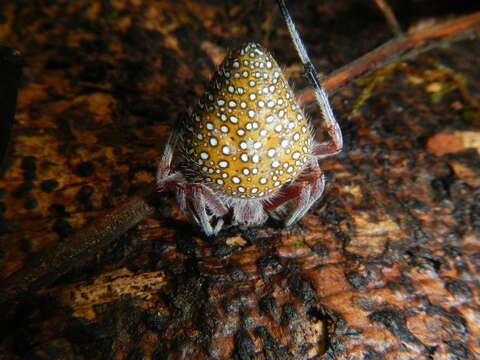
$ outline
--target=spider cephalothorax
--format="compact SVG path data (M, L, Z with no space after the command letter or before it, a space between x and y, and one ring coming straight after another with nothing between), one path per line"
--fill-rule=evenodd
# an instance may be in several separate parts
M317 158L337 153L342 147L341 132L331 110L326 94L316 79L316 72L308 57L286 9L281 4L281 9L314 89L330 134L332 138L331 142L319 144L314 141L309 122L297 103L293 92L277 63L267 51L256 43L249 43L229 53L206 88L205 93L188 118L179 121L168 142L157 173L157 184L159 191L175 189L181 209L210 236L216 234L223 226L223 217L229 210L233 209L233 224L259 225L265 222L269 215L283 219L288 226L303 216L321 195L324 188L324 177L319 167Z

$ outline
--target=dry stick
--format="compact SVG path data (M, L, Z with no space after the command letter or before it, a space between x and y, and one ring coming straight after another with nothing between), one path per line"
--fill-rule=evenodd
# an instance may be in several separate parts
M0 295L0 303L7 301L16 302L20 297L28 292L37 290L41 287L49 285L73 267L82 263L88 257L101 250L139 222L154 210L152 206L148 204L148 200L155 191L155 186L151 185L140 194L136 195L120 206L114 209L57 245L41 253L36 260L30 263L24 268L7 279L2 285ZM371 52L336 71L325 79L322 86L331 93L357 78L386 65L416 55L420 52L471 36L476 35L475 28L480 28L480 12L407 33L403 38L390 41ZM313 94L304 92L302 98L303 102L309 102L309 95L313 101Z
M385 17L395 35L400 36L404 35L403 34L402 30L392 9L385 0L374 0L376 5L383 14Z
M16 300L20 300L22 294L39 289L50 284L75 266L84 262L86 258L94 254L119 237L155 210L148 202L148 197L155 192L155 185L150 185L138 194L130 198L124 203L108 212L68 238L43 251L23 268L11 276L1 284L0 297L0 303Z
M363 77L382 67L414 57L421 53L436 47L440 47L453 42L463 40L470 37L480 36L480 11L472 14L450 20L427 27L411 30L402 37L393 39L380 46L374 50L333 72L323 80L322 85L330 94L335 93L340 88L360 77ZM299 96L302 102L309 102L314 100L314 95L311 90L305 90Z

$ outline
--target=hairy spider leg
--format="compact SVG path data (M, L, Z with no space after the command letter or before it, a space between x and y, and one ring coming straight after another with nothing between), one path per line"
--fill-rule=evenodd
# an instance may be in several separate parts
M164 151L158 166L156 176L156 182L158 189L164 191L164 189L160 186L164 186L168 183L166 181L169 176L171 169L171 165L176 148L180 138L181 138L186 118L189 115L183 112L179 116L171 133L164 148Z
M326 128L331 140L327 142L314 144L312 152L316 156L321 158L337 154L343 149L343 141L340 126L336 120L330 105L326 91L321 85L318 80L318 73L310 59L304 45L286 6L284 0L277 0L280 9L287 26L297 52L304 66L305 74L310 84L314 89L316 100L320 107L323 118L326 124Z
M277 218L276 211L282 212L284 207L291 201L294 201L284 222L287 227L291 225L304 216L313 205L323 194L325 186L325 179L323 173L318 164L318 159L315 157L311 157L310 166L311 171L307 174L303 175L300 179L295 182L284 187L279 195L270 200L265 206L265 208L271 216Z
M184 203L189 209L181 209L185 213L189 214L191 220L203 229L203 230L207 236L214 236L219 232L223 225L223 221L222 217L229 211L221 202L218 196L208 187L202 184L187 184L185 194L187 198ZM218 218L217 222L212 228L212 222L215 217ZM207 212L207 208L211 211L210 216Z

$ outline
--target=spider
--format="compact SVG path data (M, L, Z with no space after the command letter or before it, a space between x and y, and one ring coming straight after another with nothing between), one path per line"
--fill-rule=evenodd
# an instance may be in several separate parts
M322 195L325 185L325 179L318 162L320 158L336 154L342 150L342 133L330 106L327 94L318 81L317 72L310 59L283 0L277 1L297 52L305 68L305 75L312 86L331 140L320 144L315 140L311 125L296 100L293 92L279 66L266 49L258 44L251 42L229 52L205 90L204 94L189 116L184 116L179 119L167 142L157 170L156 183L158 191L174 190L180 207L192 222L200 226L207 236L216 235L222 228L225 216L232 210L232 225L256 226L265 223L269 216L282 221L287 227L300 219Z

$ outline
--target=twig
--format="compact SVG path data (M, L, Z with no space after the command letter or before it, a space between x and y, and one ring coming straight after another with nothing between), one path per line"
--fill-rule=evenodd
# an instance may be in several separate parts
M376 5L385 17L389 25L396 36L401 36L404 34L403 33L399 24L393 11L386 1L384 0L374 0Z
M393 39L378 47L374 50L333 72L323 80L322 85L330 94L334 93L340 88L361 77L366 76L378 69L394 63L408 59L433 48L440 47L453 42L462 40L470 37L477 36L480 28L480 11L472 14L450 20L428 27L410 30L404 37ZM314 94L309 88L298 95L302 102L307 102L314 101Z
M134 226L153 211L153 207L148 204L148 200L155 190L153 185L140 194L133 197L122 205L116 208L56 246L40 254L37 260L13 275L4 282L0 294L0 303L7 301L16 302L21 295L29 291L34 291L53 282L74 266L80 264L88 257L102 249ZM364 76L378 68L415 56L421 52L475 35L475 28L480 28L480 12L409 32L405 37L392 40L349 64L334 72L323 81L323 87L331 93L360 77ZM304 92L300 97L304 103L314 99L314 95L310 92Z
M34 291L53 282L73 267L85 261L86 258L96 253L129 230L154 210L148 203L148 198L154 192L155 186L151 185L139 194L131 198L121 205L115 208L66 239L41 253L25 267L7 279L2 285L0 293L0 303L15 300L28 291Z

